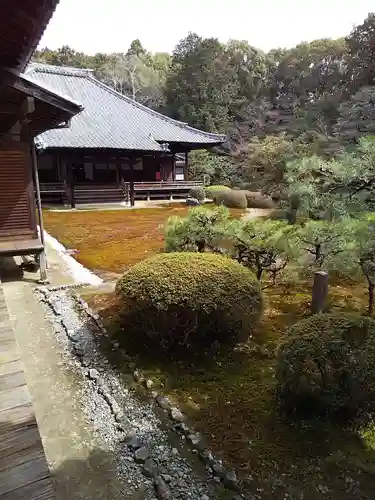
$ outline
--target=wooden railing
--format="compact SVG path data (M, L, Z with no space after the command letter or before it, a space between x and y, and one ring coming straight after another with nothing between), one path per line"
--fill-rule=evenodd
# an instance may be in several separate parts
M74 192L65 183L52 182L50 183L40 183L42 202L47 203L67 203L73 206L81 204L102 203L117 203L122 202L131 203L130 182L125 182L120 185L116 183L101 184L87 183L77 183L74 187ZM141 200L164 199L182 199L186 197L190 189L197 186L203 186L203 182L193 181L144 181L144 182L134 182L134 199Z
M195 181L153 181L149 182L134 182L134 190L144 190L163 189L161 190L168 189L166 190L175 189L189 189L193 187L199 186L203 186L203 182Z
M49 183L40 183L40 192L43 193L65 193L66 189L66 186L64 182L53 182Z
M134 187L135 191L140 190L140 191L165 190L182 189L186 190L198 186L203 186L203 182L195 181L145 181L143 182L135 182ZM86 183L77 183L74 187L75 191L109 191L121 189L124 187L115 183L102 184ZM59 192L63 193L67 190L66 183L62 182L53 182L49 183L40 183L40 189L41 193L48 193ZM124 182L125 186L130 187L130 182Z

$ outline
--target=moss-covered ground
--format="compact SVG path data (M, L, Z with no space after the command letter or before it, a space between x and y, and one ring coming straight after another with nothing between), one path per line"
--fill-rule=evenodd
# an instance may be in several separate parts
M197 430L201 431L218 458L222 458L226 465L237 469L248 493L259 499L375 499L375 428L371 425L356 430L318 419L292 421L281 415L275 402L274 389L275 349L287 326L308 314L311 286L310 279L295 283L282 283L264 291L266 307L263 320L247 344L230 353L222 353L213 358L179 362L150 353L122 330L118 321L120 305L114 294L87 294L85 298L104 318L111 336L120 339L128 354L146 374L157 381L162 390L181 405ZM119 273L129 265L162 249L162 232L159 226L172 213L184 213L184 208L161 209L113 212L47 213L45 219L47 229L67 246L79 249L78 260L95 271ZM366 291L364 285L337 281L330 286L330 307L339 310L364 310L366 305Z

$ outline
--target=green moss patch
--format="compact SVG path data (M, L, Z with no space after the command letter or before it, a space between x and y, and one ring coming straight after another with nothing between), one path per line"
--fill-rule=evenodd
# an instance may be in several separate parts
M202 432L218 458L223 459L227 465L237 469L247 491L253 494L260 488L262 499L284 498L286 493L300 499L302 494L317 500L323 498L337 500L354 498L351 489L345 494L345 488L353 481L357 488L356 493L370 499L375 483L375 430L370 426L358 431L343 428L322 420L292 421L280 414L275 404L275 347L284 334L286 328L309 313L310 282L296 284L283 285L265 290L265 310L262 322L250 340L235 351L219 353L214 357L199 362L156 359L155 355L137 344L134 338L128 338L128 354L145 374L157 381L161 389L186 412L196 429ZM126 335L117 321L120 305L114 294L99 294L85 297L91 306L100 312L113 339ZM365 291L361 287L335 284L330 289L331 298L336 310L359 310L365 305Z

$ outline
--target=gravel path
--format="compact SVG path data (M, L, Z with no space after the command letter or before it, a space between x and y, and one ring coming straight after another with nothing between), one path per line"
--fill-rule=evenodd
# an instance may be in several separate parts
M138 398L134 391L123 382L98 350L94 337L97 325L84 311L77 307L77 303L69 289L55 291L44 288L37 292L41 300L45 302L46 314L51 323L60 343L64 348L65 361L85 382L80 397L86 420L90 422L99 440L104 441L113 454L118 466L118 474L128 498L131 491L135 494L134 498L170 500L174 499L189 500L207 500L218 498L240 500L242 496L224 489L222 483L232 478L236 490L237 486L236 476L230 473L224 479L224 471L219 462L214 462L212 455L206 453L207 460L198 460L198 449L188 445L184 433L177 434L171 430L179 419L178 411L174 422L163 418L155 409L155 399Z

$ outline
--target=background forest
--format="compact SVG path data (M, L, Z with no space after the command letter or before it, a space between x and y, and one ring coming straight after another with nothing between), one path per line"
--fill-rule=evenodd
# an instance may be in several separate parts
M211 183L258 189L271 193L282 186L285 164L291 160L313 155L318 155L328 159L341 155L345 149L354 149L361 136L375 134L375 14L371 13L363 23L355 28L346 38L316 40L288 49L277 48L265 53L244 41L232 40L225 44L214 38L205 39L192 32L175 47L173 54L148 52L139 40L134 40L126 52L90 56L66 46L57 50L43 49L35 53L33 60L50 64L93 69L97 77L117 90L150 107L204 130L222 132L228 134L228 142L224 147L211 153L205 152L193 152L190 163L190 177L200 180L207 174Z

